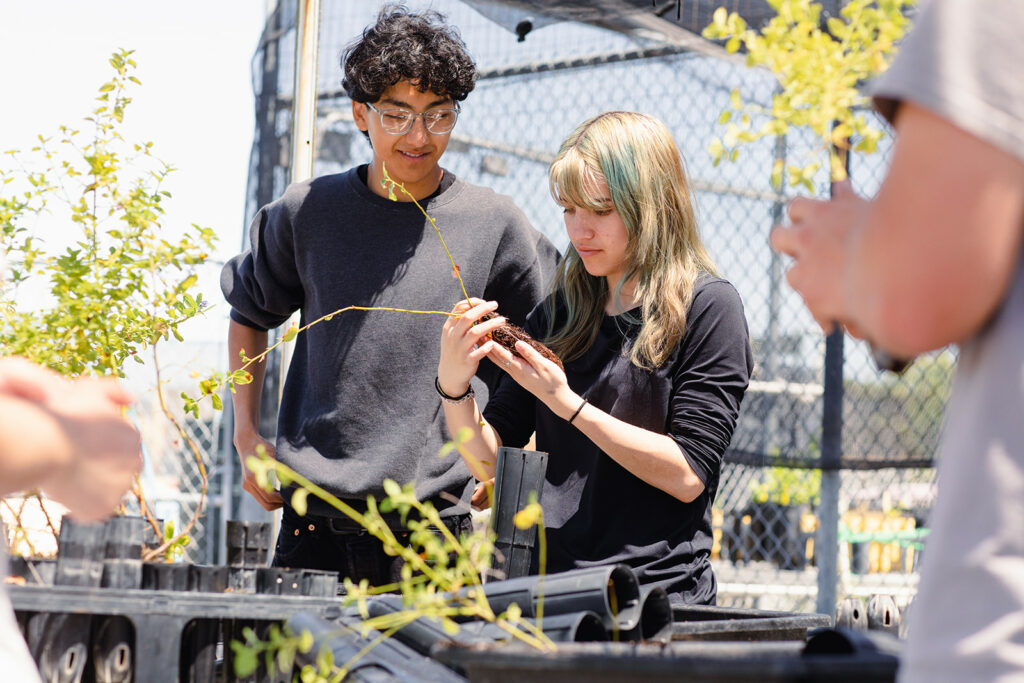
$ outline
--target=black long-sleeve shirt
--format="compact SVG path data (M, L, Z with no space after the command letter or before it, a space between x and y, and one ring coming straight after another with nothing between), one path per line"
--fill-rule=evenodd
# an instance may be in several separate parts
M692 503L684 503L627 471L585 436L508 377L503 378L484 411L485 418L498 432L505 446L522 447L536 428L537 449L550 454L542 498L548 545L548 572L623 562L633 567L642 585L661 585L676 602L714 604L716 584L709 560L712 543L712 505L718 486L722 456L730 441L753 365L748 333L741 300L732 285L722 279L702 276L696 285L684 336L665 364L649 372L635 367L623 353L623 345L636 337L640 325L627 323L626 316L605 316L594 343L583 356L564 365L570 387L600 409L622 421L671 437L706 488ZM531 335L542 340L548 327L544 306L537 306L525 326ZM555 306L555 316L565 315L561 301ZM629 312L636 319L641 309Z

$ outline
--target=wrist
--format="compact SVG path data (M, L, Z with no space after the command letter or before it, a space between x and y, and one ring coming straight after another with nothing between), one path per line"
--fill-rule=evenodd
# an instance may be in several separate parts
M566 386L566 391L553 394L550 401L546 402L549 409L557 416L564 420L568 420L571 415L576 411L583 399L580 395L570 390Z
M462 392L452 393L443 388L437 375L435 378L435 389L443 402L452 405L458 405L473 399L475 395L471 385L467 384L466 388Z
M233 438L233 443L236 449L240 452L246 452L253 449L258 444L264 441L258 430L253 427L252 428L236 429Z
M470 389L471 385L468 379L461 380L452 378L441 371L439 366L435 379L435 388L441 396L456 399L463 397Z

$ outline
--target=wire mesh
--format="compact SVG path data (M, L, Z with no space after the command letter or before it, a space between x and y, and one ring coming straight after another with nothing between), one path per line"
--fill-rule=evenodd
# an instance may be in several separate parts
M435 0L429 3L408 3L411 9L432 8L441 11L460 31L481 72L477 87L466 101L442 164L455 175L513 197L534 225L562 249L567 245L559 209L548 193L546 170L561 141L584 119L611 109L637 110L657 116L669 126L686 161L698 202L703 238L724 276L736 286L744 302L756 363L717 493L715 565L723 604L813 610L816 591L817 468L821 466L825 344L820 330L784 278L786 263L767 246L770 228L783 220L785 203L797 193L793 188L772 189L769 172L776 159L801 165L825 153L806 131L745 145L735 162L714 165L705 147L722 132L718 120L735 88L753 105L768 106L777 84L769 73L671 45L582 23L556 22L533 28L524 41L457 0ZM955 356L948 350L919 359L902 378L878 372L864 343L846 341L842 393L840 525L859 524L875 511L916 530L923 525L934 489L933 461ZM252 65L258 114L248 198L248 215L285 189L294 57L294 1L287 1L271 17ZM316 175L338 172L371 160L370 146L352 122L351 103L340 88L342 49L375 19L379 4L361 0L329 0L322 4ZM871 540L841 544L836 580L849 592L870 590L873 581L909 599L916 581L916 564L849 561L862 545L891 546ZM889 147L884 143L879 154L851 159L851 176L859 192L872 196L882 180ZM814 196L828 196L827 177L817 176ZM895 521L877 534L894 534Z

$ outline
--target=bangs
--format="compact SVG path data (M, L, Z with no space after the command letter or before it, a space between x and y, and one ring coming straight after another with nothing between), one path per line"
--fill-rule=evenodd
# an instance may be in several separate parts
M588 163L586 159L575 149L570 149L564 156L553 163L549 171L549 184L551 193L556 202L562 205L570 205L595 211L608 209L612 207L609 191L603 174Z

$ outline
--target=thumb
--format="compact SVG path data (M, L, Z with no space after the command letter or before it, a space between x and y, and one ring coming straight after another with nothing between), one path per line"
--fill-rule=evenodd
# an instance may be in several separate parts
M100 382L100 390L105 397L113 403L123 406L128 406L136 402L136 397L130 392L122 387L119 382L113 379L103 379L98 381Z
M852 183L849 177L833 183L831 191L833 200L850 198L856 196Z

